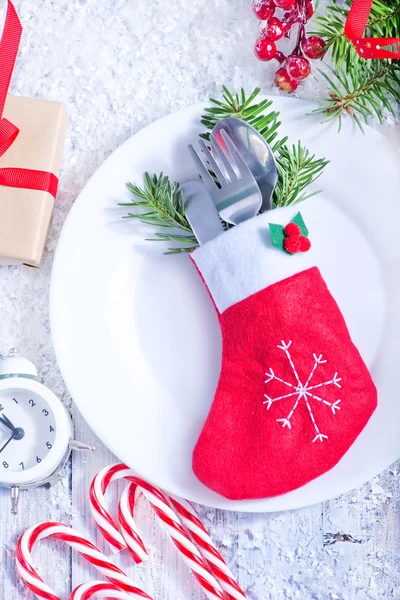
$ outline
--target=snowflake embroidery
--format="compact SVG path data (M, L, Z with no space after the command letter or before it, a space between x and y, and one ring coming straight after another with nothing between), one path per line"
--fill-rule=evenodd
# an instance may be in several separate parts
M308 410L316 435L312 441L318 441L323 442L324 439L329 439L327 435L321 433L315 419L310 402L311 399L320 402L329 407L334 415L340 408L340 398L332 403L322 398L315 393L316 389L331 385L341 388L340 383L341 379L336 372L331 379L314 385L310 385L312 379L319 365L327 362L322 355L313 354L314 364L308 378L304 384L301 382L289 351L292 341L287 342L281 341L281 345L276 346L285 353L296 380L297 384L290 383L276 376L271 367L266 374L267 379L265 381L266 385L273 380L275 380L294 390L284 395L273 398L264 393L266 400L262 403L266 405L268 411L274 402L296 396L295 402L291 410L286 418L277 419L277 422L281 422L283 428L287 427L291 430L291 419L301 400L303 399Z

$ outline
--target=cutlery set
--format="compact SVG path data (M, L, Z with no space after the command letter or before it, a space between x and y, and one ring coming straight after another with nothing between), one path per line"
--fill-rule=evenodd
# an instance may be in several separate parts
M261 211L272 209L272 195L278 179L277 169L273 153L264 138L251 126L239 119L227 118L219 122L210 135L210 147L201 139L196 150L191 144L189 150L201 179L193 179L184 182L180 187L184 191L186 216L200 245L220 235L225 229L223 222L235 226L255 216Z

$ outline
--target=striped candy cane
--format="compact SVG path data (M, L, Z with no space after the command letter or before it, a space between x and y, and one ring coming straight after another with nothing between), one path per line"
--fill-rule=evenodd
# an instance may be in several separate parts
M135 597L119 588L113 584L102 581L95 581L90 583L82 584L73 591L69 597L69 600L89 600L93 598L99 599L116 600L131 600Z
M171 503L174 508L189 532L193 541L197 544L203 556L209 563L214 574L227 596L228 600L244 600L246 596L236 581L221 555L215 546L205 528L192 507L187 501L170 496L169 498Z
M136 485L140 485L140 490L150 503L158 518L161 526L170 537L172 541L182 555L184 562L186 562L207 596L212 600L227 600L221 587L210 570L209 566L197 548L190 539L185 529L179 519L171 508L165 495L156 488L147 484L147 482L141 480L126 488L123 493L131 497L133 502L136 492Z
M127 545L124 538L115 526L112 518L104 508L104 494L100 484L101 480L99 478L95 477L92 481L89 492L89 497L92 515L102 535L109 545L113 553L117 553L125 549ZM136 547L134 545L133 550L133 555L135 562L141 562L135 559L134 551Z
M123 533L133 525L130 531L135 541L134 553L137 551L136 540L138 535L136 526L133 520L133 509L138 488L150 503L157 515L161 526L165 529L191 569L193 574L202 587L209 600L226 600L227 597L212 572L208 564L189 537L184 527L172 509L167 498L160 490L138 477L126 465L118 464L104 469L94 478L91 488L90 500L92 507L92 513L98 523L97 506L101 509L101 515L110 517L106 507L104 495L111 482L123 478L128 480L132 483L124 492L122 497L120 514L126 519L122 528ZM113 527L117 529L114 523Z
M134 513L136 498L140 493L140 489L135 484L131 484L134 493L129 494L123 493L118 506L118 521L123 537L130 552L136 564L138 564L148 559L147 551L139 533L134 518Z
M39 540L50 537L62 540L83 556L88 562L94 566L104 575L108 578L110 582L120 589L130 594L130 598L137 600L153 600L150 596L135 585L120 568L112 563L99 551L97 547L84 537L68 527L60 523L47 522L30 528L18 540L16 555L17 569L21 577L27 586L39 599L50 600L61 600L41 578L34 567L31 554L35 545Z
M143 542L131 517L134 507L119 506L119 510L118 519L123 535L119 531L106 508L105 493L111 482L124 478L124 474L130 470L124 465L119 464L110 467L106 467L95 476L91 484L89 494L89 499L92 515L100 531L114 553L119 552L128 547L134 561L138 564L144 561L148 560L148 554Z

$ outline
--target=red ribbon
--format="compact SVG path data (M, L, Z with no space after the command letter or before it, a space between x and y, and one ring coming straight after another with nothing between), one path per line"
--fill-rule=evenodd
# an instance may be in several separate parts
M8 5L3 33L0 42L0 157L8 150L19 134L19 129L2 116L11 79L17 55L22 31L22 27L18 15L12 2L8 0ZM55 198L57 193L58 179L54 174L43 171L9 167L0 169L0 185L4 186L44 191L48 192Z
M345 25L344 32L346 36L353 44L360 57L367 59L400 59L400 38L364 38L363 36L366 29L373 2L373 0L353 0Z

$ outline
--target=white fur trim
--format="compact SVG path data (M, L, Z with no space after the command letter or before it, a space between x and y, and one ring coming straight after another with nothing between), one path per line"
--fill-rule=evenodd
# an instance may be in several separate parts
M317 203L323 202L321 198L313 198L300 204L276 209L262 214L233 228L195 250L191 255L207 286L220 313L224 312L227 308L271 285L315 265L313 243L320 229L316 226ZM309 236L312 246L309 252L291 255L272 246L268 223L275 223L286 226L300 210L309 232Z

